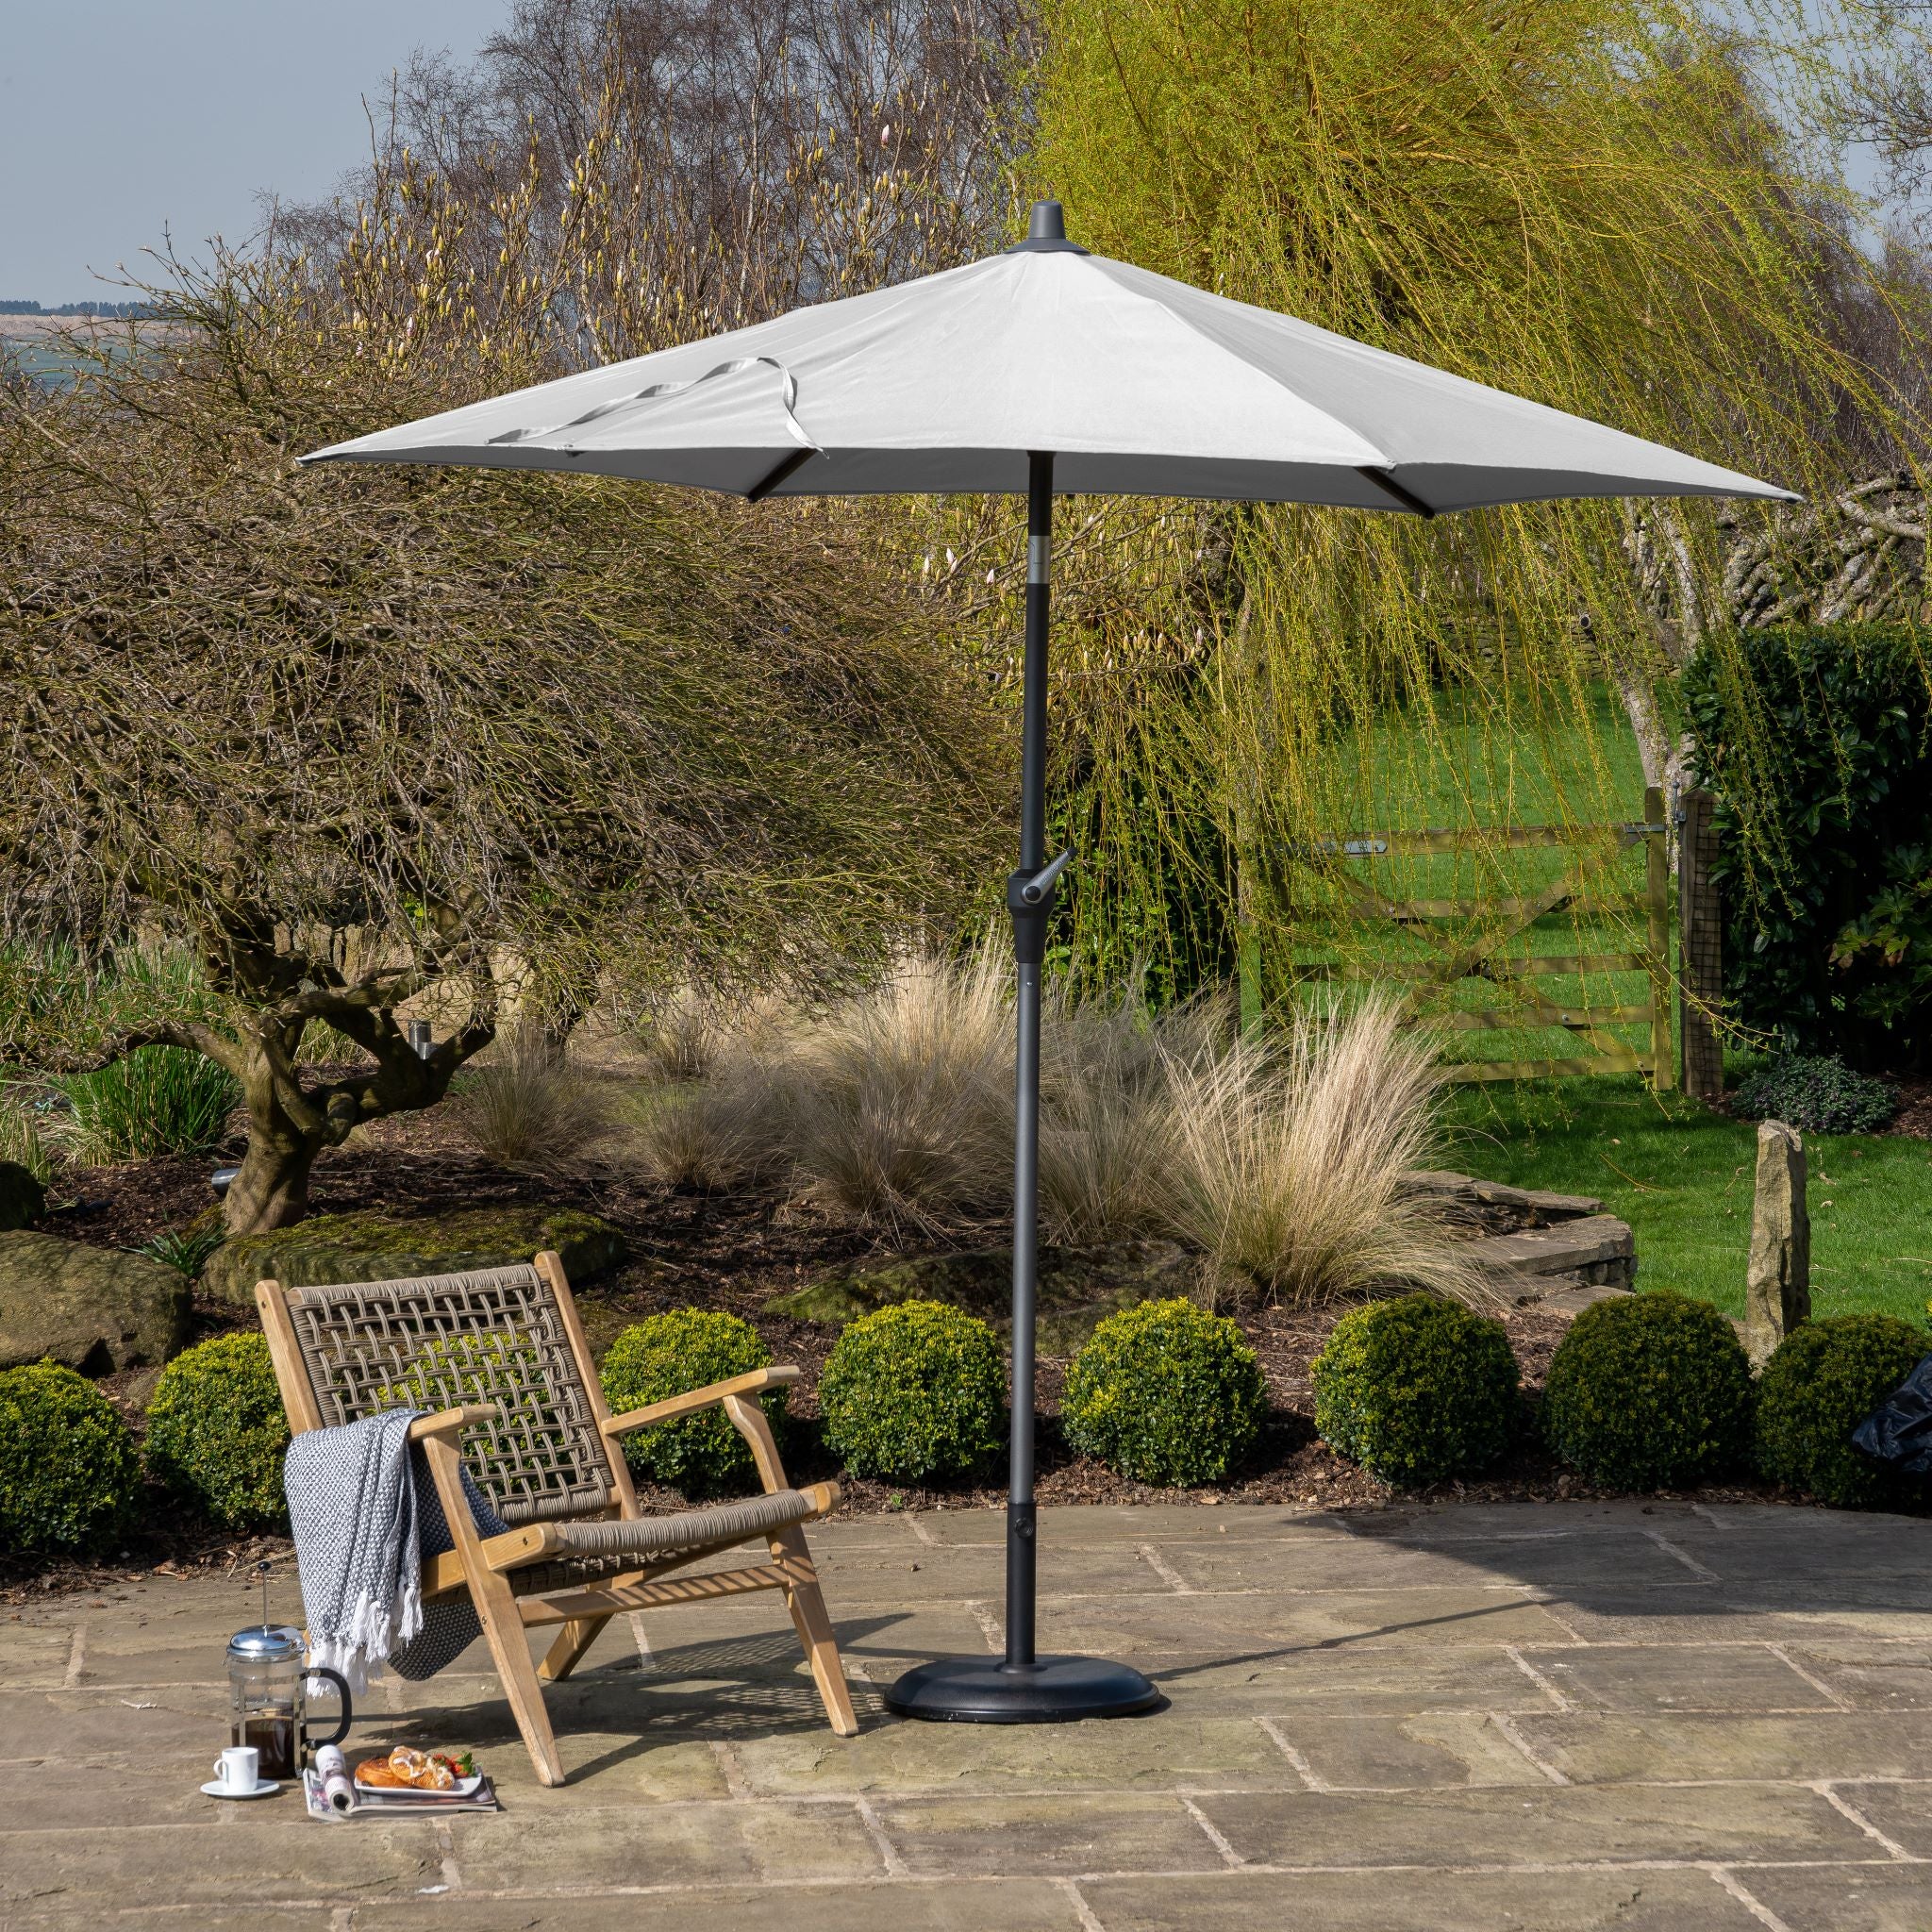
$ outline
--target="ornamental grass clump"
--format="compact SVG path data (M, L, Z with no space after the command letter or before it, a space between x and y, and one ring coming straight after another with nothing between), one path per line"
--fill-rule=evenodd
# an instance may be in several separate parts
M837 1002L803 1029L781 1063L781 1108L791 1118L795 1187L804 1199L861 1223L929 1234L961 1227L998 1212L1012 1166L1012 1044L1006 986L1009 971L989 945L954 963L924 956L906 961L878 986Z
M482 1154L508 1168L539 1166L549 1172L569 1172L590 1164L610 1124L605 1091L594 1076L533 1030L517 1032L497 1046L491 1059L467 1071L449 1103L458 1127Z
M50 1359L0 1373L0 1550L8 1553L95 1552L108 1543L128 1522L141 1483L141 1463L130 1431L111 1404L91 1381Z
M1753 1392L1747 1357L1731 1323L1710 1304L1669 1291L1654 1291L1602 1300L1582 1311L1555 1353L1546 1380L1542 1409L1543 1430L1554 1452L1593 1483L1611 1490L1641 1491L1691 1484L1736 1469L1747 1457L1751 1435Z
M725 1312L688 1308L654 1315L620 1332L604 1358L600 1376L606 1399L614 1413L622 1413L772 1365L770 1354L757 1331L744 1320ZM756 1487L757 1470L749 1446L723 1412L715 1408L632 1432L621 1439L626 1461L635 1472L695 1500ZM787 1392L782 1387L760 1398L775 1429L782 1422Z
M1757 1389L1756 1453L1759 1472L1775 1481L1807 1491L1834 1507L1869 1508L1894 1507L1923 1486L1857 1448L1850 1440L1853 1429L1905 1380L1932 1345L1924 1331L1894 1316L1857 1312L1802 1324L1786 1337L1765 1365Z
M1312 1367L1317 1431L1330 1446L1393 1485L1421 1486L1490 1466L1504 1453L1513 1433L1520 1376L1503 1324L1453 1302L1418 1293L1370 1304L1341 1318Z
M1005 1425L1006 1378L1000 1345L987 1324L948 1304L914 1301L888 1307L849 1323L832 1350L818 1388L825 1441L854 1475L909 1482L972 1476L983 1471L1001 1448Z
M1488 1298L1487 1284L1444 1233L1439 1207L1406 1185L1408 1173L1430 1165L1441 1074L1426 1040L1402 1028L1392 1002L1373 999L1338 1016L1297 1019L1278 1047L1241 1040L1226 1051L1171 1065L1167 1219L1174 1232L1206 1253L1234 1292L1287 1306L1322 1304L1367 1292L1392 1281L1474 1300Z
M290 1433L266 1338L258 1332L219 1335L186 1350L163 1370L148 1412L145 1457L150 1474L222 1527L246 1531L282 1527L288 1519L281 1474Z
M1266 1409L1265 1385L1257 1357L1233 1321L1210 1313L1181 1297L1132 1307L1101 1322L1068 1374L1061 1417L1069 1441L1134 1481L1167 1487L1193 1487L1224 1480L1253 1450Z

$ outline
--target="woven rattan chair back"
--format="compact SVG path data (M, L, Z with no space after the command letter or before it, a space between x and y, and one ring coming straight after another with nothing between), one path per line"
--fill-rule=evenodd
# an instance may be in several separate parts
M499 1515L511 1525L600 1512L614 1501L611 1466L553 1288L528 1264L417 1278L291 1289L285 1297L323 1425L336 1425L399 1406L430 1412L469 1403L500 1404L501 1419L468 1431L461 1444L464 1463Z

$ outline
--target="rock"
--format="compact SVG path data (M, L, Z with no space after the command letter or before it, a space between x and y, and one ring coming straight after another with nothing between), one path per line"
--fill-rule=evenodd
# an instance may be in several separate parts
M1768 1120L1759 1124L1752 1230L1746 1286L1745 1343L1754 1368L1761 1367L1787 1333L1809 1319L1808 1262L1809 1255L1807 1163L1802 1135L1785 1123Z
M1543 1227L1602 1212L1602 1199L1522 1189L1448 1171L1412 1171L1403 1175L1403 1191L1409 1195L1435 1199L1448 1222L1485 1227L1494 1232L1513 1232L1524 1227Z
M825 1276L767 1302L764 1312L774 1316L839 1325L884 1307L910 1300L941 1301L963 1307L1003 1332L1010 1324L1011 1252L1004 1247L933 1253L860 1264ZM1161 1241L1135 1241L1089 1249L1043 1249L1040 1259L1038 1345L1041 1356L1065 1357L1075 1353L1104 1316L1146 1300L1191 1294L1197 1285L1198 1264L1181 1245Z
M1634 1236L1627 1224L1614 1216L1595 1213L1546 1226L1528 1226L1512 1233L1490 1235L1470 1242L1465 1250L1469 1258L1500 1278L1500 1285L1522 1301L1534 1298L1544 1291L1544 1277L1563 1277L1566 1283L1624 1290L1633 1287L1636 1266Z
M191 1315L191 1286L180 1273L142 1256L78 1243L36 1231L0 1231L0 1370L50 1357L91 1376L164 1361L186 1343Z
M42 1218L45 1211L45 1193L42 1183L26 1167L11 1161L0 1160L0 1232L26 1228Z
M228 1239L208 1261L202 1278L206 1293L251 1309L256 1282L271 1276L289 1286L380 1280L525 1263L544 1248L558 1251L572 1283L580 1285L623 1261L628 1249L621 1229L594 1215L572 1209L513 1204L420 1215L364 1212L313 1216L290 1227Z

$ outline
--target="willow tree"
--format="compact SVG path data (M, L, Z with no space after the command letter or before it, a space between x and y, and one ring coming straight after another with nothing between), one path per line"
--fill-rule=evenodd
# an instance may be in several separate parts
M176 281L165 330L142 323L58 393L19 385L0 399L0 914L14 973L0 995L1 1052L42 1068L101 1064L152 1042L206 1053L239 1078L248 1111L248 1149L225 1208L236 1232L299 1219L315 1157L372 1118L432 1104L495 1031L508 988L541 1004L608 984L808 974L864 956L923 919L953 914L957 879L979 870L1000 741L980 697L930 645L930 620L876 563L868 532L834 509L744 506L617 483L445 472L297 473L302 451L542 372L541 352L480 357L473 320L382 288L368 262L344 281L270 255ZM198 975L115 976L85 964L135 941L192 951ZM401 1008L436 1019L427 1051L411 1044ZM78 952L64 978L32 968Z
M1070 229L1091 247L1782 482L1827 503L1880 468L1922 491L1916 366L1924 291L1888 275L1852 242L1857 208L1772 83L1803 92L1822 52L1816 37L1771 47L1674 0L1043 0L1032 173L1068 204ZM1141 597L1091 594L1065 691L1088 724L1086 769L1066 774L1098 827L1116 904L1158 928L1177 899L1288 939L1283 913L1303 887L1268 859L1305 847L1310 829L1363 821L1401 762L1477 824L1530 809L1521 751L1539 764L1537 812L1578 819L1613 815L1597 692L1620 694L1652 783L1674 775L1671 680L1703 632L1727 620L1724 565L1748 554L1789 591L1799 587L1774 514L1606 504L1501 508L1428 524L1304 508L1104 510L1090 525L1091 585L1129 551ZM1161 791L1210 814L1214 837L1184 848L1128 806ZM1591 747L1581 760L1535 751L1557 733Z

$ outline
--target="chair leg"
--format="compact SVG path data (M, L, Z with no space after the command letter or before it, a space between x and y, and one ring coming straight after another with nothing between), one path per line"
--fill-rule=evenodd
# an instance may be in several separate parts
M785 1599L829 1722L837 1736L855 1737L859 1730L832 1626L803 1530L794 1524L768 1538L772 1554L802 1568L811 1580L787 1587Z
M563 1624L538 1671L539 1677L547 1682L561 1682L567 1678L610 1619L608 1614L568 1622Z
M566 1779L514 1595L499 1575L492 1574L471 1580L472 1594L507 1697L541 1783L551 1788L563 1785Z

